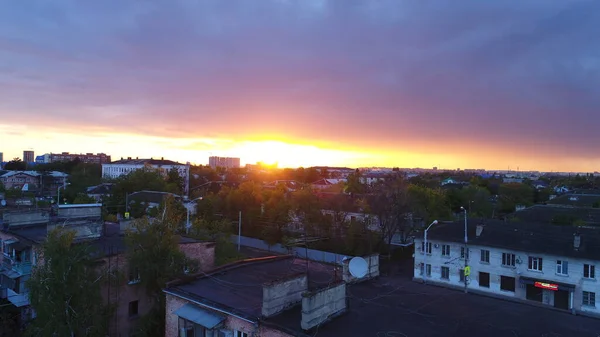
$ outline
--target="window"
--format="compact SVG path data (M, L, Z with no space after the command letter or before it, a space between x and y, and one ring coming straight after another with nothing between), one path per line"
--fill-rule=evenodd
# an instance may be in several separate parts
M234 331L234 337L248 337L249 335L247 333L239 331L235 330L237 331Z
M513 277L501 276L500 279L500 289L506 291L515 292L515 278Z
M427 249L425 249L425 242L422 242L421 252L422 250L422 252L426 252L427 254L431 254L432 249L432 245L431 242L427 242Z
M469 258L468 249L469 248L461 247L461 259L464 259L466 254L466 258L468 259Z
M516 257L515 259L515 254L507 253L503 253L502 256L502 265L505 266L515 267L515 263Z
M131 301L133 302L129 302L129 318L138 316L138 301Z
M426 267L426 273L428 277L431 277L431 264L427 264Z
M489 288L490 286L490 274L488 273L483 272L479 272L479 286Z
M583 305L586 306L595 307L595 294L596 293L592 292L583 291Z
M444 279L448 280L449 278L449 267L447 267L443 266L442 268L441 266L441 278Z
M450 255L450 245L442 245L442 256L449 257Z
M182 318L179 318L179 337L188 337L205 336L206 334L206 329L203 327L190 321L186 320Z
M140 276L139 269L137 268L130 268L129 274L128 277L128 284L134 284L139 283L141 279Z
M464 283L465 281L464 269L460 269L459 272L459 278L460 282Z
M528 262L528 268L529 270L538 271L542 271L542 258L536 257L529 257Z
M481 257L480 261L484 263L489 263L490 259L490 251L488 250L483 250L482 248L481 253Z
M595 265L585 264L584 265L584 270L583 274L584 278L594 279L595 277Z
M568 275L568 261L561 260L557 260L556 269L556 273L560 275Z

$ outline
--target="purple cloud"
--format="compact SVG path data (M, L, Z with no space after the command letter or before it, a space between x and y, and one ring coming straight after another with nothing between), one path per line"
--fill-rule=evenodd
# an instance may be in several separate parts
M253 1L112 1L86 3L72 1L13 3L0 10L0 113L4 121L46 125L69 123L103 129L172 136L219 136L236 137L269 132L360 146L413 147L489 146L520 147L519 151L535 153L547 152L592 157L600 137L594 127L600 122L600 1L435 1L275 0Z

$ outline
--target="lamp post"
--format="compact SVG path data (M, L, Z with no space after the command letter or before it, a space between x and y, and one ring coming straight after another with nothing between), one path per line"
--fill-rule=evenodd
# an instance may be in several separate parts
M427 256L428 236L428 230L434 225L438 223L438 222L439 221L435 220L425 229L424 234L424 273L423 271L424 278L423 276L424 283L426 283L427 275Z
M467 210L463 207L460 209L464 211L464 251L465 267L463 272L464 278L464 292L466 293L468 292L467 271L469 255L468 246L467 222Z
M204 197L199 197L192 200L188 201L186 205L187 215L186 230L186 234L189 234L189 229L191 228L190 219L190 207L193 202L198 200L202 200L203 198Z
M60 200L60 189L62 188L66 188L66 186L70 185L70 183L67 183L63 184L64 185L58 187L57 192L58 193L57 198L57 205L60 205L61 201Z

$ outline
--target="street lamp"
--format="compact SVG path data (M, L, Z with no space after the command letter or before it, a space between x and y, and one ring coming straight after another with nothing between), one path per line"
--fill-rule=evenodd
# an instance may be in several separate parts
M434 225L438 223L438 220L435 220L425 229L424 234L424 269L423 267L424 273L423 271L424 278L423 276L424 283L426 283L427 275L427 247L428 243L427 236L428 230Z
M197 198L196 198L187 202L186 206L187 212L186 233L187 234L189 234L189 229L191 228L190 219L190 207L193 202L198 200L202 200L203 198L204 197L199 197Z
M467 275L469 254L468 247L467 223L467 210L463 207L460 209L464 211L464 249L465 267L463 272L464 278L464 292L467 293L468 291Z
M57 204L60 205L60 189L62 188L66 188L66 186L70 185L70 183L66 183L63 185L58 187L57 192L58 192L57 199Z

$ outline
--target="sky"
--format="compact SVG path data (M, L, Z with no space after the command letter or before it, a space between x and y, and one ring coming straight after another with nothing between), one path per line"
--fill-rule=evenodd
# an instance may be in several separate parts
M322 165L359 167L378 166L506 169L591 172L599 170L600 131L600 0L465 0L461 1L343 0L172 0L168 1L138 0L69 1L25 0L0 3L0 148L5 160L22 156L22 150L33 149L36 155L53 152L106 152L116 159L123 157L160 157L206 165L209 155L241 157L242 163L277 162L283 167Z

